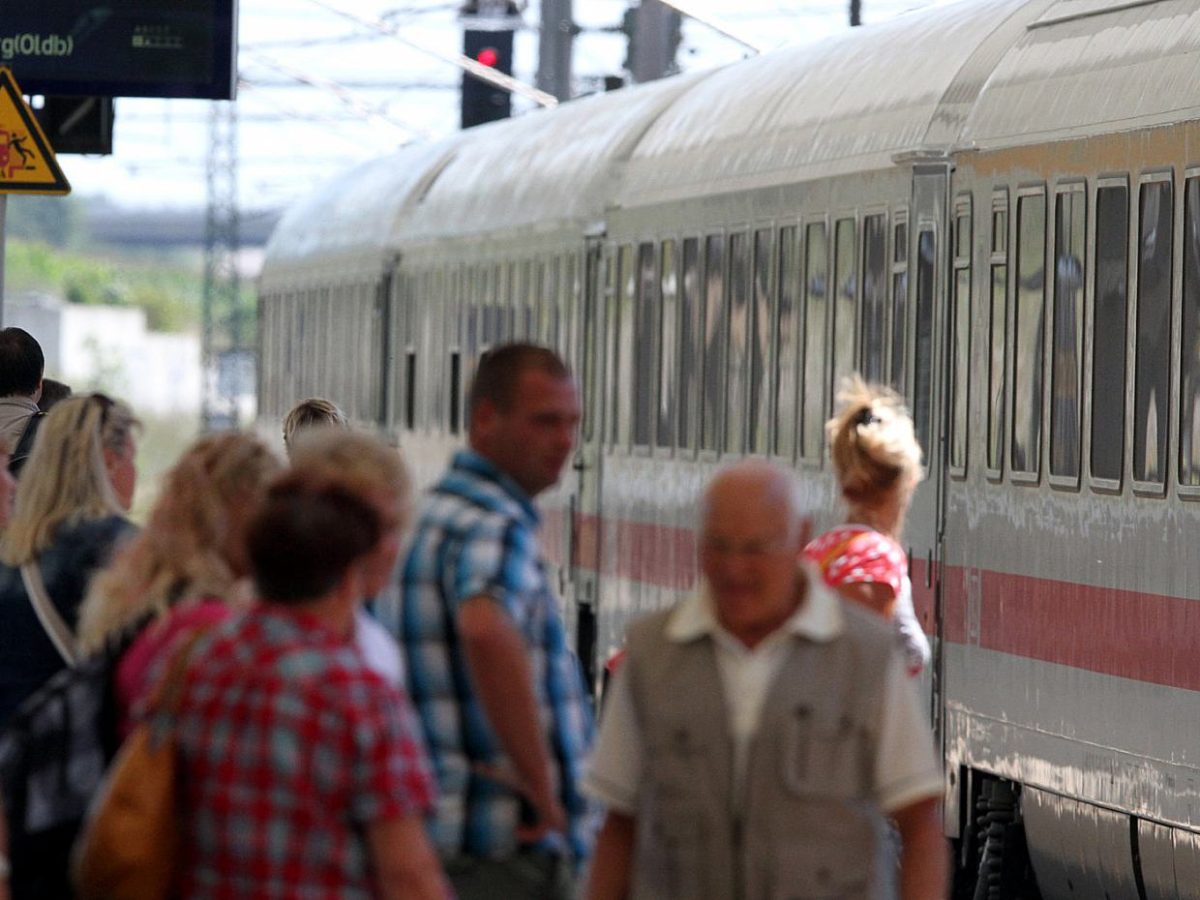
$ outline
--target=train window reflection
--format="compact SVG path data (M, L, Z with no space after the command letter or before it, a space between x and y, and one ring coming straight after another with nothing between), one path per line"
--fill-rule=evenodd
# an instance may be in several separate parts
M656 441L659 446L670 447L674 444L675 411L678 400L675 380L677 364L678 279L675 240L667 240L661 244L661 302L658 409L658 428Z
M921 228L918 235L915 310L913 406L913 422L918 442L927 457L930 453L933 377L933 333L937 247L935 232L930 228Z
M885 364L887 284L888 277L886 251L887 222L885 213L865 216L863 222L863 275L862 288L863 296L862 319L862 372L867 381L882 382L885 377Z
M617 337L614 353L615 366L613 370L612 395L614 399L613 442L620 445L628 443L631 431L632 409L634 334L634 308L636 293L636 273L633 247L628 245L621 248L618 264L615 320L617 327Z
M654 392L656 386L655 371L655 352L658 312L658 283L657 262L654 244L644 243L638 248L638 271L634 339L634 353L633 372L637 374L626 385L634 393L633 444L644 447L652 443L654 418L656 407Z
M1185 485L1200 485L1200 177L1193 177L1186 180L1184 203L1182 350L1181 357L1181 408L1179 481Z
M680 446L693 447L693 431L699 395L699 381L703 359L703 309L700 296L700 251L698 238L685 239L682 246L682 289L680 295L681 300L678 411L678 436Z
M987 468L995 473L1001 469L1003 461L1003 441L1005 406L1005 363L1007 351L1007 300L1008 282L1007 229L1008 225L1007 194L1001 192L993 197L990 274L988 386L987 412L988 416L987 453Z
M855 219L847 218L838 220L835 231L835 287L833 351L834 355L833 376L833 385L836 390L841 378L855 371L855 347L857 331L856 313L858 288L857 284L855 234Z
M964 472L967 462L968 422L969 418L968 396L970 367L972 218L971 198L967 196L959 200L956 209L956 219L954 257L954 292L952 312L954 341L952 351L953 372L951 382L951 403L952 419L950 437L950 466L959 472Z
M1102 187L1097 191L1095 284L1091 405L1091 472L1094 477L1119 481L1122 475L1125 427L1126 345L1128 289L1128 224L1129 202L1127 186Z
M1169 426L1168 415L1168 388L1170 376L1170 319L1173 222L1171 181L1157 181L1141 185L1140 199L1137 295L1135 402L1134 407L1134 476L1138 481L1161 483L1164 479Z
M725 372L725 346L726 324L724 293L724 237L713 234L706 239L705 268L704 352L701 449L719 451L723 422L721 417L724 404Z
M773 319L773 287L772 231L764 229L755 232L752 292L752 306L749 330L750 348L750 369L748 415L748 446L751 453L767 453L771 395L767 381L769 369L768 365Z
M746 411L748 395L751 314L749 297L750 255L748 236L744 233L731 235L729 247L728 342L726 428L725 450L734 453L744 452L745 446L745 424L748 418Z
M1012 470L1017 473L1038 473L1041 444L1044 308L1045 304L1045 247L1046 213L1044 195L1019 196L1017 211L1017 282L1013 358L1014 364L1011 462Z
M892 304L890 315L891 335L890 358L890 382L893 388L902 394L906 388L907 307L908 275L908 264L907 221L899 220L893 227ZM898 212L899 217L905 212Z
M794 454L798 399L797 382L798 348L797 343L799 272L799 253L797 227L790 226L780 229L778 274L779 290L775 334L775 362L777 374L774 414L776 426L774 441L774 453L789 458Z
M803 412L801 428L801 452L806 459L818 459L821 451L825 409L825 388L824 371L826 339L825 331L828 301L828 239L825 223L812 223L806 229L805 268L805 289L803 380Z
M1056 197L1053 348L1051 378L1050 475L1078 478L1080 463L1080 414L1082 367L1082 309L1086 230L1086 196L1083 186L1059 193Z

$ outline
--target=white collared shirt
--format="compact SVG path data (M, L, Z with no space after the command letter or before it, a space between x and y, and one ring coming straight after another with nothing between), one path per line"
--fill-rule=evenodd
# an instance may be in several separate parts
M712 634L735 756L735 790L740 791L750 740L756 732L768 691L788 653L791 637L798 635L820 643L840 636L844 626L840 599L810 571L807 599L782 626L753 648L748 648L718 625L711 599L701 590L681 602L667 620L666 635L669 640L684 642L706 634ZM875 800L885 813L942 792L942 779L934 752L930 727L897 651L888 670L875 765ZM611 685L584 785L586 791L610 809L631 815L636 811L641 774L642 739L624 665Z

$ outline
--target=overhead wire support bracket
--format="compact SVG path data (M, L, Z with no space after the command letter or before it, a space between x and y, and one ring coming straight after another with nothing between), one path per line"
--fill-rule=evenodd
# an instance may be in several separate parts
M554 96L482 64L463 54L449 53L425 46L403 35L399 27L383 20L366 17L344 10L324 0L308 0L312 3L334 14L370 28L395 39L418 52L455 66L481 80L514 94L527 98L546 108L555 108L559 102Z

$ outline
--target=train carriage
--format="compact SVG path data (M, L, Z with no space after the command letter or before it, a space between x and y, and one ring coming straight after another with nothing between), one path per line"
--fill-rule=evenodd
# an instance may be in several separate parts
M946 763L946 827L966 877L1027 848L1043 897L1200 897L1200 554L1192 547L1200 520L1200 153L1200 2L1192 0L994 0L934 9L814 45L601 96L469 132L362 166L289 211L270 243L260 289L261 415L269 424L309 393L334 397L359 421L393 433L427 480L463 437L465 388L479 352L500 340L528 336L562 348L580 373L586 408L576 466L545 504L547 553L556 564L568 619L591 675L632 616L671 603L694 579L694 498L717 465L746 454L776 458L797 469L825 525L838 516L822 429L839 376L854 369L895 385L909 400L928 463L905 533L920 618L937 646L924 686ZM978 814L1000 825L988 839L977 831Z

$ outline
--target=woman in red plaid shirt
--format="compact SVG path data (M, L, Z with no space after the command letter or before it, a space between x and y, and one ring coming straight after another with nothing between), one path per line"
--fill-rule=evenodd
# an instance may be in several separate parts
M278 480L248 531L248 555L261 602L241 618L217 627L196 650L181 697L177 737L183 772L185 838L179 895L184 898L257 897L426 898L447 896L444 880L423 828L423 815L432 805L434 785L409 705L396 688L366 666L352 641L354 614L379 562L376 552L388 528L377 505L323 472L299 468Z

